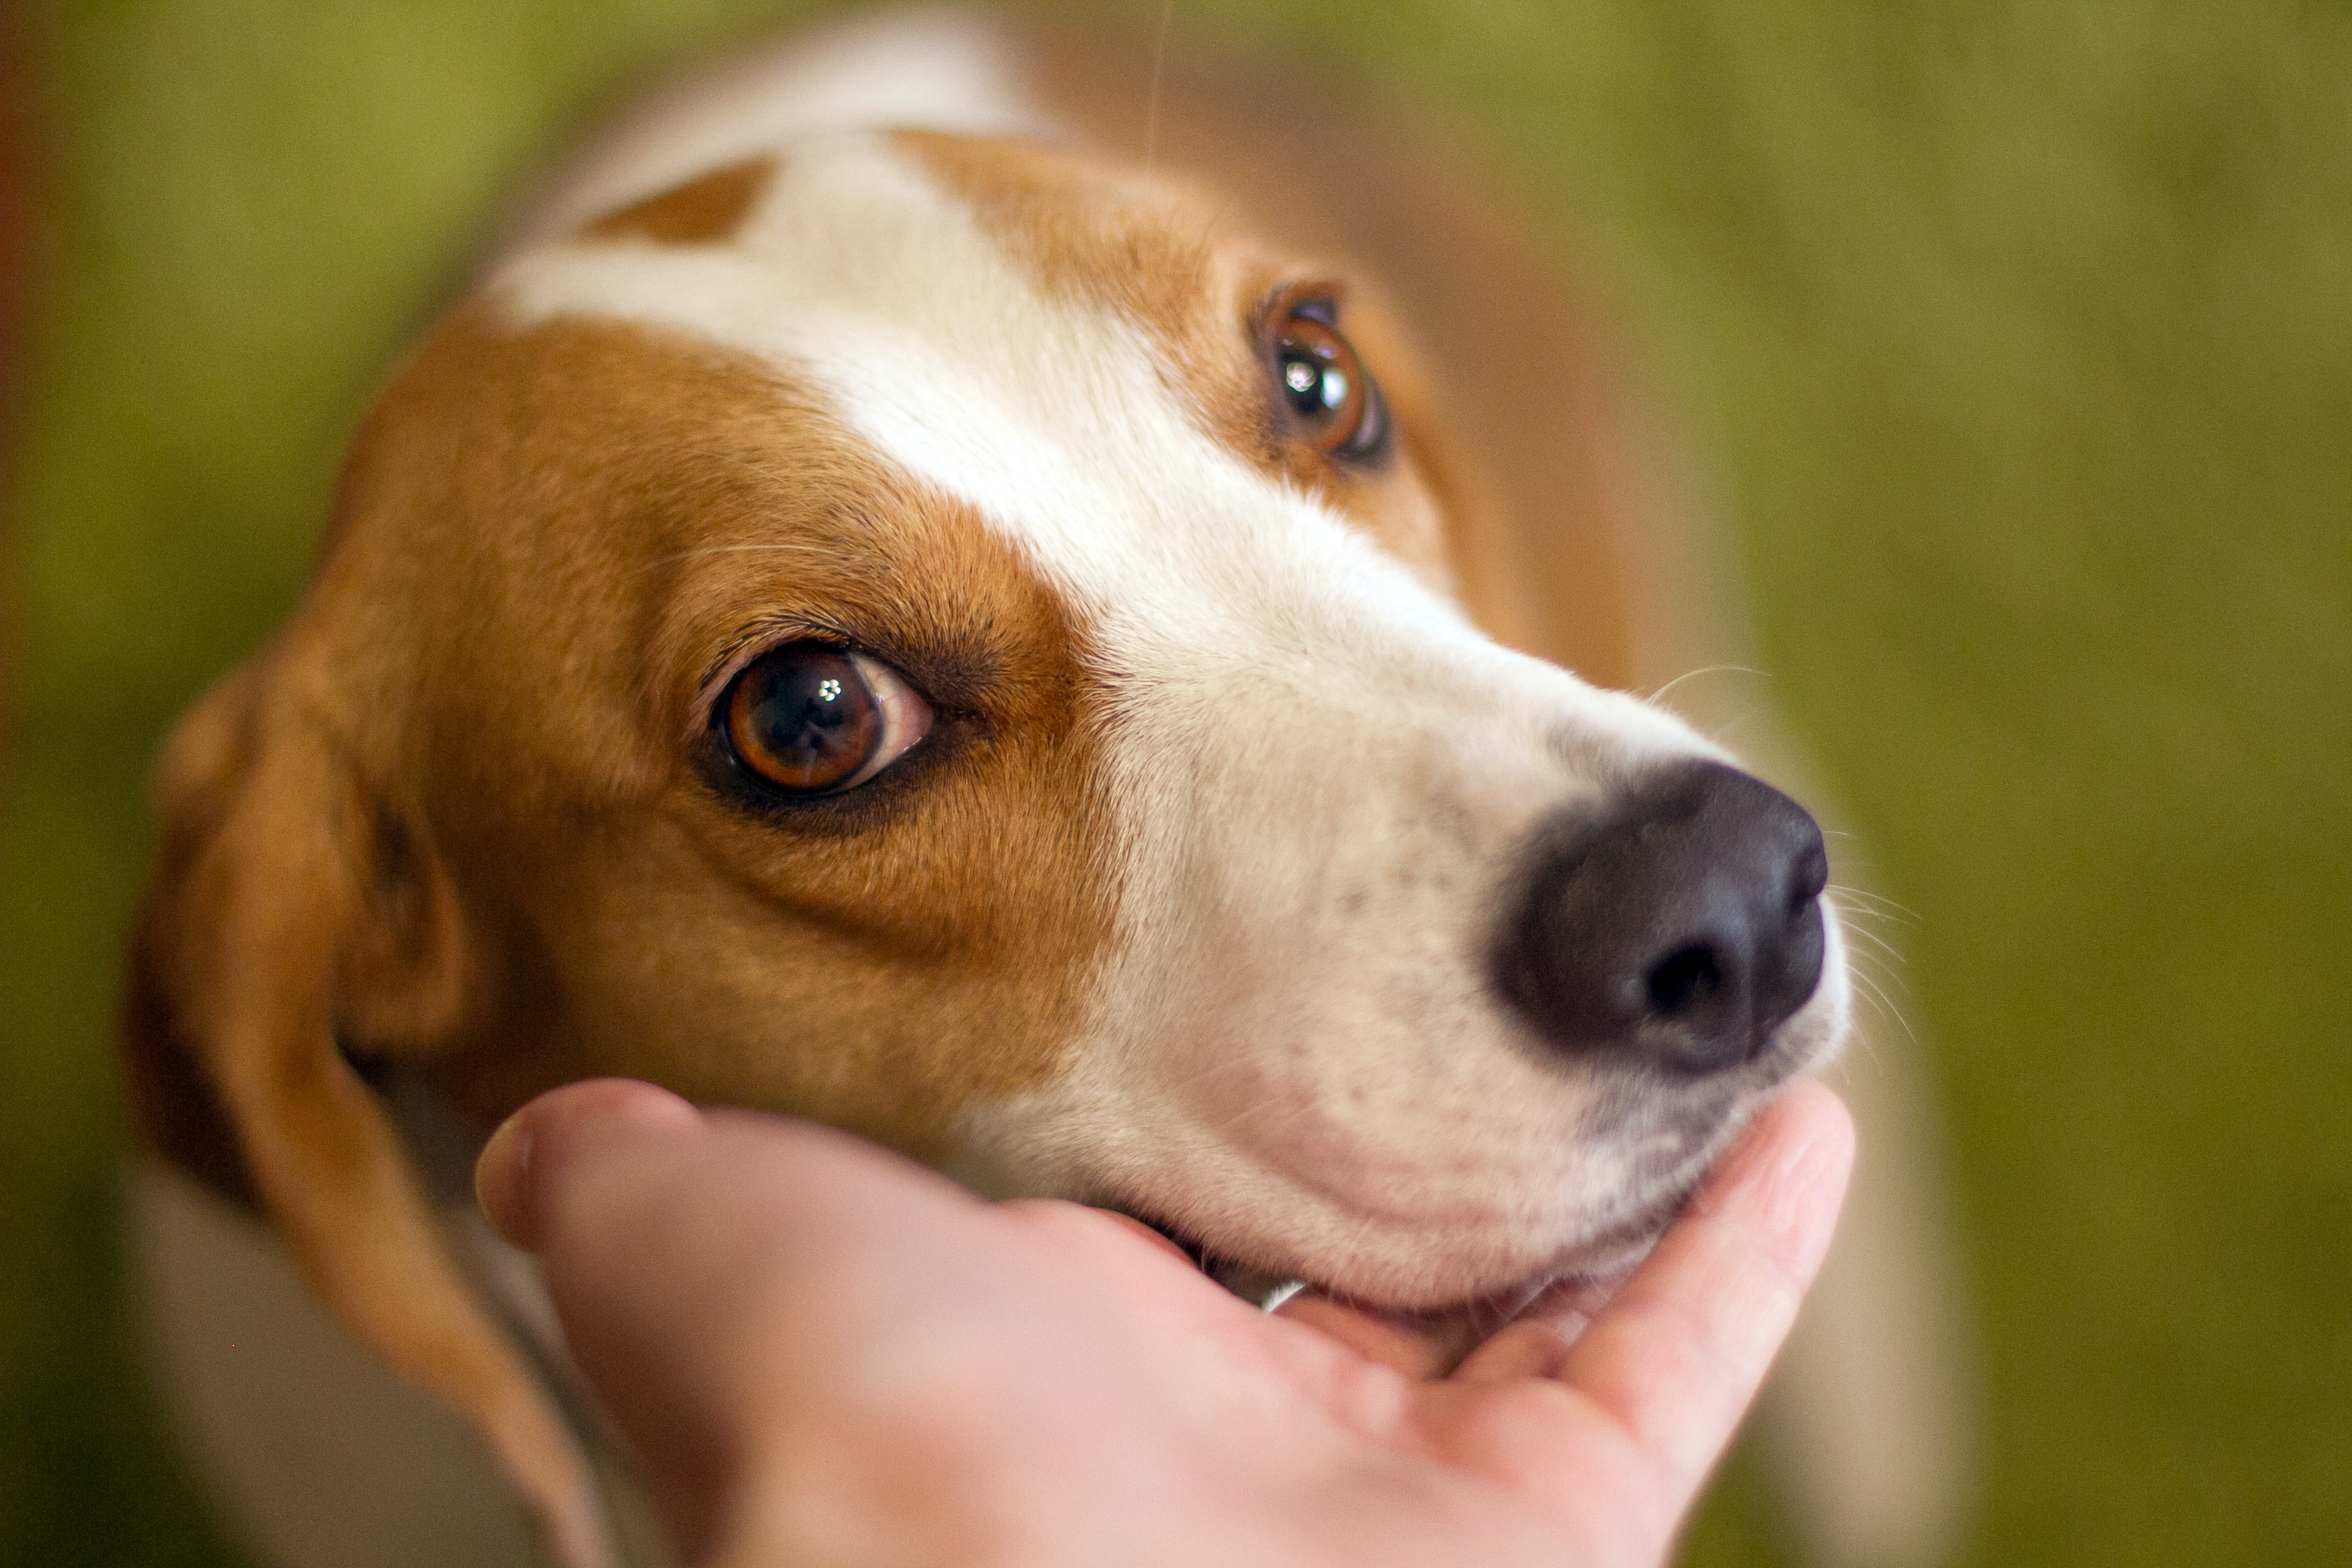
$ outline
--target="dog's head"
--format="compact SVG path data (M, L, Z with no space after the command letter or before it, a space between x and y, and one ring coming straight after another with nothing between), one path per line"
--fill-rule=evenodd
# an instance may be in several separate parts
M477 1413L543 1498L566 1484L511 1371L436 1254L383 1117L351 1064L397 1060L485 1123L552 1082L606 1072L842 1124L950 1167L987 1191L1067 1194L1142 1214L1232 1265L1399 1308L1431 1309L1613 1261L1651 1237L1758 1098L1834 1044L1846 986L1812 821L1661 710L1490 642L1449 596L1455 472L1428 387L1376 294L1339 267L1234 231L1209 195L1024 144L903 133L825 136L713 174L506 261L404 368L354 443L317 581L281 641L191 717L165 765L166 866L150 906L131 1045L156 1084L184 1051L234 1130L246 1173L328 1295L364 1335ZM150 1121L192 1148L189 1109L159 1104Z

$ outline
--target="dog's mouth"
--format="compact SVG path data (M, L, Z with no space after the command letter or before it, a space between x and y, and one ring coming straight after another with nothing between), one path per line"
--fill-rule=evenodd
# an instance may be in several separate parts
M1360 1207L1348 1184L1285 1177L1339 1213L1320 1216L1323 1234L1372 1233L1381 1238L1362 1256L1318 1256L1257 1234L1248 1219L1204 1220L1168 1196L1184 1191L1180 1173L1161 1173L1154 1194L1097 1190L1088 1200L1122 1212L1175 1245L1202 1274L1234 1295L1270 1310L1304 1293L1465 1353L1549 1298L1584 1300L1623 1281L1673 1225L1753 1113L1821 1051L1821 1029L1776 1029L1769 1048L1739 1074L1721 1074L1699 1083L1636 1081L1602 1100L1576 1136L1591 1144L1591 1169L1528 1173L1528 1182L1560 1184L1563 1207L1553 1221L1506 1217L1549 1206L1504 1174L1493 1209L1458 1213L1443 1226L1412 1214ZM1444 1296L1443 1259L1458 1259L1460 1295Z
M1203 1275L1233 1294L1270 1312L1300 1296L1320 1298L1430 1346L1440 1372L1447 1372L1491 1336L1534 1310L1571 1309L1588 1317L1615 1291L1678 1215L1704 1171L1703 1167L1662 1196L1560 1250L1553 1260L1513 1283L1433 1306L1402 1308L1365 1299L1297 1273L1268 1270L1226 1254L1180 1226L1131 1208L1119 1209L1179 1247Z

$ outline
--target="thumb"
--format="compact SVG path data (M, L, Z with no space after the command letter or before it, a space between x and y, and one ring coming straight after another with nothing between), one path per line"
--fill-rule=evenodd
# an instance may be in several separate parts
M497 1129L478 1157L475 1184L477 1199L485 1215L507 1240L527 1250L540 1251L544 1197L551 1190L560 1190L583 1152L602 1142L606 1152L667 1134L687 1134L700 1129L702 1117L689 1103L653 1085L626 1079L601 1079L569 1085L530 1101Z
M602 1079L566 1086L526 1104L497 1130L482 1152L475 1173L476 1196L490 1223L510 1242L541 1255L544 1278L575 1363L638 1458L640 1472L677 1538L697 1559L717 1524L724 1479L736 1469L736 1408L712 1389L711 1350L710 1294L681 1278L676 1222L696 1186L709 1131L700 1111L649 1083Z
M477 1193L485 1213L508 1239L536 1252L575 1363L638 1458L639 1468L690 1562L701 1559L729 1522L725 1511L774 1435L780 1405L812 1373L797 1361L833 1341L796 1330L814 1319L857 1318L922 1292L938 1249L885 1243L952 1233L982 1205L937 1175L848 1133L740 1110L705 1114L663 1089L630 1080L600 1079L563 1087L527 1104L493 1134L476 1168Z

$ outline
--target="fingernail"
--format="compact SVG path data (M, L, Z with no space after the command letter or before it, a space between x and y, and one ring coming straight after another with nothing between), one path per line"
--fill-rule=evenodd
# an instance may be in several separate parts
M475 1169L476 1200L489 1221L507 1240L528 1250L535 1248L537 1227L536 1206L530 1185L533 1131L529 1106L502 1122L485 1144Z

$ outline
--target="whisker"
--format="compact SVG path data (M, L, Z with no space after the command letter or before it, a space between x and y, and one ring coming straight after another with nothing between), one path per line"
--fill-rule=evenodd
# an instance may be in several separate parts
M1902 952L1880 937L1857 927L1848 927L1849 933L1867 939L1874 952L1853 954L1856 958L1867 960L1878 978L1891 984L1903 984L1902 972L1907 962Z
M1760 717L1759 710L1750 710L1733 715L1710 731L1707 738L1711 741L1720 742L1736 730L1748 725Z
M1855 921L1882 922L1885 924L1916 926L1916 922L1908 921L1890 911L1872 906L1856 895L1855 890L1832 883L1823 889L1822 896L1843 918Z
M1874 931L1858 916L1864 912L1842 908L1838 909L1841 934L1853 940L1847 946L1847 959L1851 968L1866 971L1875 964L1886 965L1885 978L1895 980L1895 973L1907 962L1902 951L1879 933ZM1853 943L1864 943L1867 947L1857 947Z
M1647 694L1646 700L1653 702L1662 702L1670 692L1685 682L1705 676L1717 674L1741 674L1763 679L1771 679L1767 672L1747 667L1718 665L1694 668L1672 679L1654 691Z
M839 559L839 552L823 547L791 543L772 542L698 547L656 559L661 563L720 553L752 552L798 553L835 559Z
M1144 175L1149 178L1153 171L1166 49L1176 0L1164 0L1152 59L1148 94L1143 164Z
M1902 1007L1898 1005L1889 990L1870 973L1867 966L1849 960L1849 978L1859 995L1870 1005L1872 1012L1882 1021L1895 1027L1916 1050L1920 1043ZM1863 1031L1862 1037L1866 1040L1870 1037L1869 1031Z
M1837 897L1843 909L1848 905L1878 918L1916 928L1926 923L1918 912L1895 900L1852 885L1831 883L1824 890Z
M1867 942L1891 963L1901 964L1906 962L1906 955L1890 942L1856 922L1849 921L1845 922L1846 934L1858 940Z

